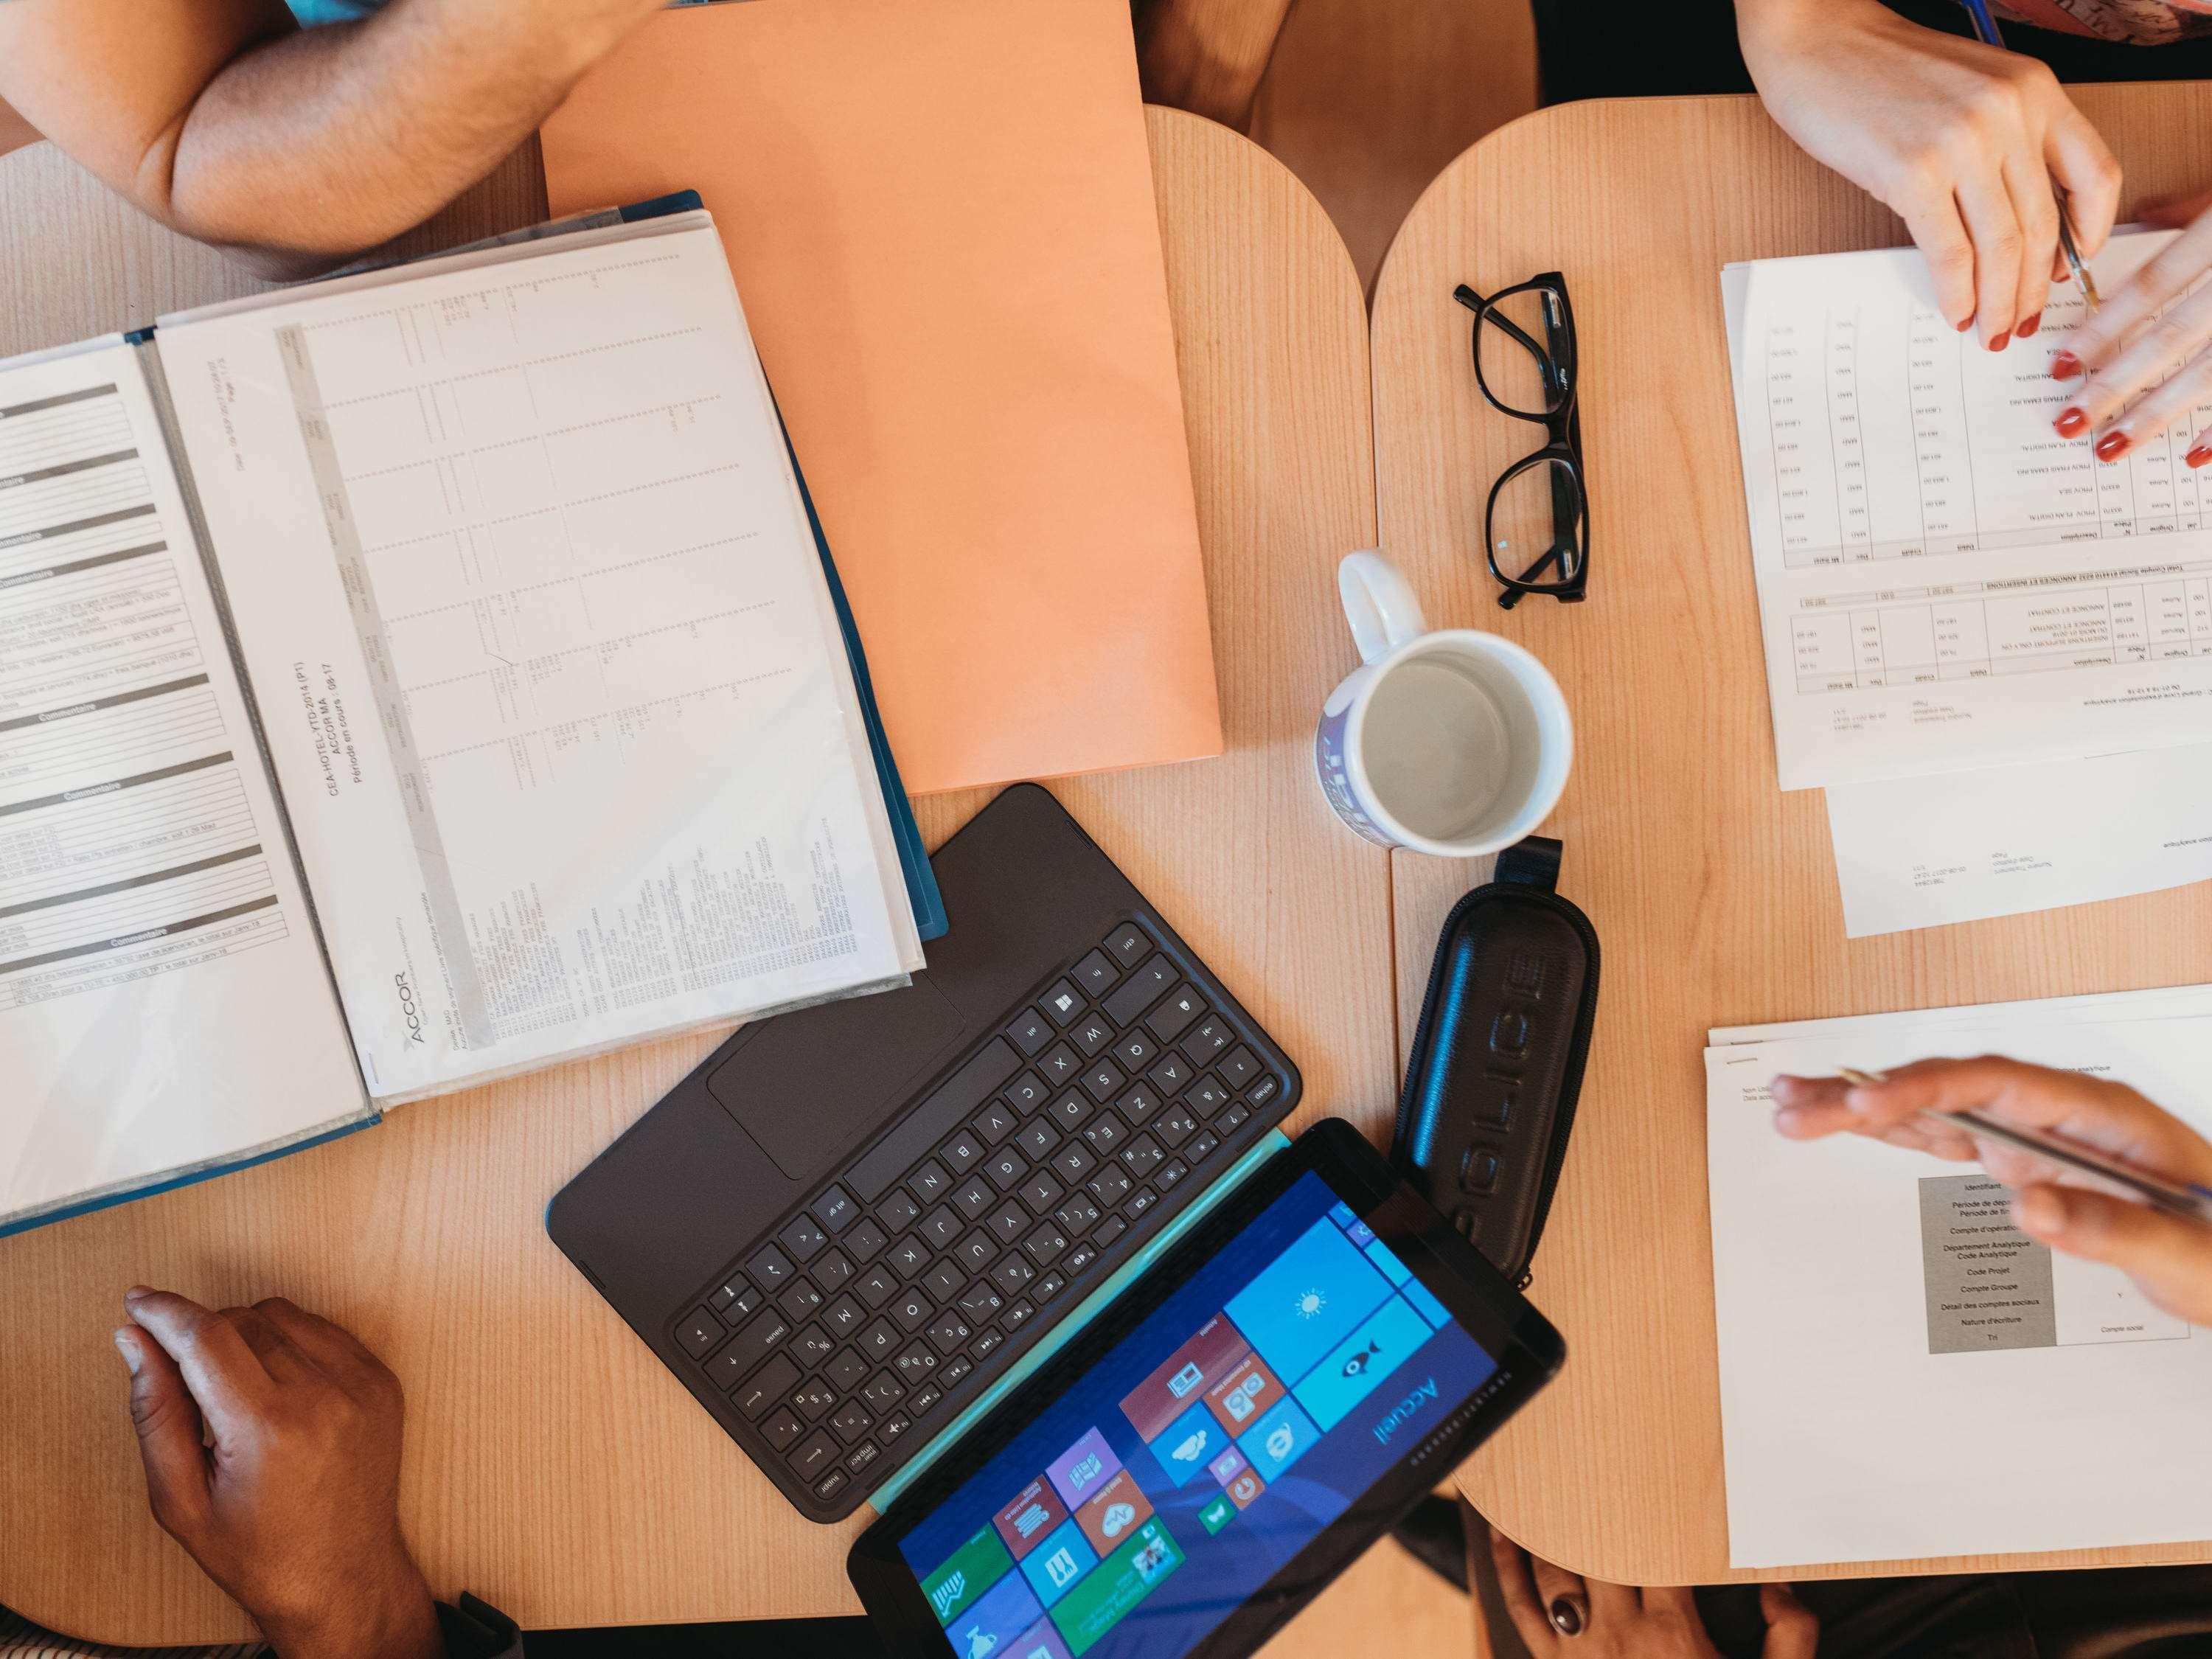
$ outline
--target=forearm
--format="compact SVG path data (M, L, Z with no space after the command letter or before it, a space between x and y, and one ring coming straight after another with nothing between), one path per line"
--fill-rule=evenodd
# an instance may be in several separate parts
M304 31L256 47L226 64L149 146L128 190L148 210L189 234L249 254L276 274L299 274L376 246L423 221L486 173L539 125L586 69L655 7L658 0L588 0L568 5L525 6L496 0L398 0L385 12L363 22Z

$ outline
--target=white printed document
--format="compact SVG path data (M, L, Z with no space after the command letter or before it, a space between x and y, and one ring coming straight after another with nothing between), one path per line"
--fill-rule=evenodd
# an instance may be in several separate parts
M1826 793L1847 936L1853 938L2084 903L2162 890L2212 878L2212 745L2193 745L1927 776L1831 786Z
M1706 1053L1710 1195L1731 1565L1746 1568L2149 1543L2212 1538L2212 1489L2200 1477L2212 1450L2212 1335L2159 1311L2118 1272L2049 1251L2009 1224L2008 1190L1972 1166L1845 1135L1809 1144L1785 1140L1772 1129L1768 1081L1778 1073L1830 1076L1841 1066L1881 1069L1932 1054L1993 1052L2123 1079L2203 1130L2212 1131L2212 993L2184 989L1717 1031Z
M1742 460L1781 787L1790 789L2212 741L2212 483L2181 462L2191 434L2212 421L2212 407L2198 408L2166 434L2138 434L2133 451L2110 466L2051 429L2068 389L2049 377L2050 343L2072 324L2081 301L2065 286L2054 290L2041 333L1994 354L1954 330L1936 311L1921 254L1911 248L1760 261L1726 275ZM2100 281L2116 285L2172 236L2160 231L2116 237L2097 259Z

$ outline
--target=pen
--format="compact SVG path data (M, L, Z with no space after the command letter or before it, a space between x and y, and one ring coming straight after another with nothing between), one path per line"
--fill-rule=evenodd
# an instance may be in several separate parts
M2069 193L2054 178L2052 184L2059 219L2059 239L2064 258L2082 294L2087 307L2094 312L2100 306L2100 299L2093 277L2080 253L2071 218ZM1960 0L1978 40L1985 45L2002 50L2005 49L2005 41L1986 0Z
M1941 1110L1929 1107L1921 1110L1920 1116L1956 1127L1972 1136L1996 1142L2117 1184L2156 1207L2195 1219L2212 1221L2212 1188L2151 1174L2079 1143L2012 1126L1975 1112ZM1876 1086L1888 1079L1881 1073L1839 1066L1837 1076L1854 1086Z

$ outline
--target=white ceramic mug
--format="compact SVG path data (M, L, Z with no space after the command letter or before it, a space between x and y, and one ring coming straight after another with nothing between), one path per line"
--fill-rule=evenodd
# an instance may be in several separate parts
M1339 684L1325 702L1316 739L1316 766L1333 809L1357 832L1379 844L1452 858L1500 852L1531 834L1555 806L1568 775L1572 750L1572 726L1564 697L1549 672L1526 648L1497 635L1473 629L1430 630L1404 577L1377 552L1365 550L1346 556L1339 568L1339 591L1363 665Z

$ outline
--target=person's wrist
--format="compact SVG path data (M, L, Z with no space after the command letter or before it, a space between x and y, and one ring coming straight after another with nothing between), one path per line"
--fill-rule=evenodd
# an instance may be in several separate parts
M1840 27L1847 27L1871 10L1882 10L1881 0L1737 0L1739 44L1747 56L1796 52L1818 30L1833 35Z
M250 1608L278 1659L444 1659L445 1645L434 1598L419 1569L405 1554L380 1568L368 1567L334 1594L283 1608Z

